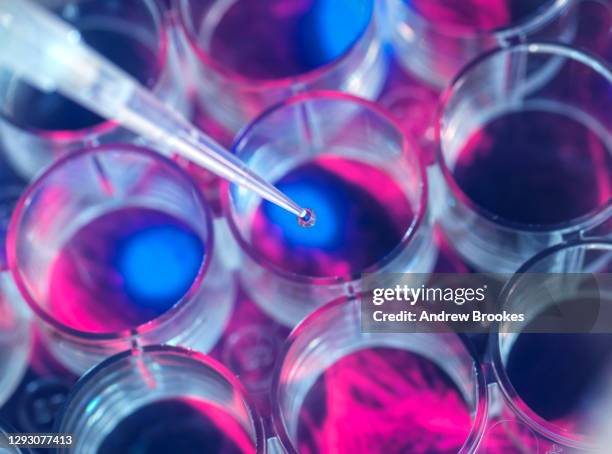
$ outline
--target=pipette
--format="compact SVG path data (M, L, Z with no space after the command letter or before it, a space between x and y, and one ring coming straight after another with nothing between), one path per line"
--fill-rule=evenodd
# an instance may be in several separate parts
M0 64L8 67L19 77L45 92L57 91L101 116L115 120L125 127L198 165L206 168L222 178L253 191L263 198L298 216L299 225L308 226L314 225L314 216L311 211L300 206L268 182L248 169L242 161L193 125L180 114L165 105L131 76L95 51L84 42L78 30L29 0L1 0L0 5Z

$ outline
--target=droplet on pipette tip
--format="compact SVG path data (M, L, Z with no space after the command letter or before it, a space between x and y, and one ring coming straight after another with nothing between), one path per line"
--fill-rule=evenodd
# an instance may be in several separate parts
M314 226L316 221L316 216L314 212L310 209L306 208L305 210L306 212L303 216L299 217L298 218L298 224L302 227L306 228L310 228Z

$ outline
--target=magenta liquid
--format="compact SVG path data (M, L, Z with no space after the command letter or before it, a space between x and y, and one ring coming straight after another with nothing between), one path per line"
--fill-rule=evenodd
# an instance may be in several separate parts
M490 213L505 220L522 224L551 225L571 221L586 215L608 202L612 197L612 161L611 152L599 136L584 124L566 115L550 111L527 110L504 114L494 119L470 137L461 151L452 172L459 187L473 202Z
M66 242L53 262L50 276L47 309L56 320L75 329L90 332L113 332L134 328L162 315L171 308L182 298L192 285L201 268L205 254L205 246L201 238L190 225L164 212L147 208L132 207L109 212L96 218L76 231Z
M255 454L256 450L254 444L246 431L232 416L218 406L193 398L175 398L162 400L147 404L119 422L98 448L97 454L164 454L168 453L187 454Z
M432 362L417 354L403 350L388 348L371 348L358 351L344 357L335 363L322 374L307 393L300 412L298 426L298 442L300 454L456 454L466 440L471 430L470 410L457 386L443 370Z
M64 97L56 93L45 93L24 83L20 83L12 96L12 102L13 110L9 113L14 122L21 127L52 131L75 130L92 127L105 121L104 119ZM79 29L85 41L100 53L133 76L144 85L151 87L154 83L161 69L155 53L148 42L144 40L136 33L131 33L127 30L117 29L106 29L101 27L84 26ZM155 47L158 43L152 43Z
M401 187L385 172L364 162L333 156L323 156L295 168L277 181L275 185L302 206L312 209L316 214L316 224L310 228L301 227L293 215L267 202L262 203L253 216L251 242L256 252L287 272L313 276L343 276L361 271L388 256L400 243L413 222L414 216L410 203Z
M554 0L403 0L422 17L439 27L452 27L453 29L467 32L472 31L490 31L518 24L550 7Z

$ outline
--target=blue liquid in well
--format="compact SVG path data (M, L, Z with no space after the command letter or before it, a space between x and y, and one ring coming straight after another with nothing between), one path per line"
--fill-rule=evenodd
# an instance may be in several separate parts
M265 0L239 0L226 9L212 7L211 11L224 11L222 18L207 18L211 21L218 21L209 43L202 43L213 58L223 66L243 76L255 79L273 79L296 76L315 69L334 61L348 50L363 34L370 22L373 12L374 0Z
M201 263L202 255L201 242L192 233L173 226L157 226L143 230L132 235L119 245L117 253L117 269L123 278L126 290L131 299L144 305L164 308L168 301L175 301L183 295L191 285Z
M280 183L276 185L278 189L294 200L299 198L303 206L312 210L317 216L316 224L311 228L305 228L298 223L292 214L272 203L265 202L264 210L270 221L280 227L283 230L287 243L312 247L328 247L338 241L340 233L337 217L342 207L339 201L325 193L325 187L318 187L303 181L287 183Z
M359 272L383 259L400 244L415 217L410 204L402 188L385 171L360 161L330 155L321 157L292 169L274 184L302 206L311 209L316 215L316 223L309 229L299 225L294 215L266 201L261 204L254 216L251 237L253 246L258 253L285 271L310 276L343 276Z
M80 229L64 245L53 263L50 282L48 308L55 318L76 329L91 332L111 332L133 328L160 316L176 304L188 291L196 278L204 260L205 246L201 238L192 227L168 214L147 208L132 207L109 212L95 219Z
M322 66L338 58L348 50L366 30L373 12L373 2L369 1L343 0L317 0L301 21L299 29L301 50L305 58L312 67Z

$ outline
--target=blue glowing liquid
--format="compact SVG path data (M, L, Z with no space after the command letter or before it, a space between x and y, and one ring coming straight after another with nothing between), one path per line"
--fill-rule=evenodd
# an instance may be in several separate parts
M225 67L244 76L257 79L273 79L294 76L320 67L336 59L347 51L359 38L369 24L373 9L373 0L297 0L293 1L275 0L241 0L233 3L219 21L212 36L209 52L214 59ZM211 8L217 12L220 8Z
M255 454L255 448L248 435L231 416L219 408L205 402L194 399L163 399L144 406L121 421L117 425L105 439L97 450L97 454L164 454L172 452L183 454Z
M344 276L361 271L385 258L399 245L414 219L414 213L403 189L385 172L364 162L331 156L323 156L293 169L275 183L277 187L303 207L308 207L316 213L316 224L310 228L301 227L293 215L266 201L259 207L253 219L252 230L252 245L258 253L285 271L311 276Z
M83 227L67 241L54 262L51 275L48 306L54 317L74 328L91 332L112 332L136 327L163 314L180 300L192 285L203 263L205 252L205 247L200 237L189 225L163 212L146 208L132 207L106 213Z

